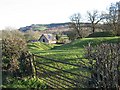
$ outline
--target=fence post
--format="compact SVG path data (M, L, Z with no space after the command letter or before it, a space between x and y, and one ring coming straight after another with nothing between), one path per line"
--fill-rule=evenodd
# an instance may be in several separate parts
M34 74L35 78L37 75L37 71L35 70L37 70L36 65L35 59L36 59L34 55L33 56L33 62L34 70Z
M34 55L31 55L32 59L31 57L31 63L32 69L33 77L36 78L36 73L34 61L35 57Z

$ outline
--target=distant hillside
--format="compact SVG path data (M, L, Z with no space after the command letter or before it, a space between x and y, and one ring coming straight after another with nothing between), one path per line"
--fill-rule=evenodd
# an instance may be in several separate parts
M70 23L54 23L50 24L33 24L29 26L21 27L19 30L23 32L25 32L29 30L37 31L50 30L55 28L59 28L64 27L62 28L67 27L68 27L68 24Z

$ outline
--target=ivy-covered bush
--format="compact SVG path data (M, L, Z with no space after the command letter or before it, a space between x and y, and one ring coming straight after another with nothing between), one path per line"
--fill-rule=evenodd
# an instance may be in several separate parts
M26 40L25 40L23 35L20 31L16 30L9 31L5 30L6 31L2 31L2 65L3 81L3 85L5 81L6 84L9 77L23 77L25 75L30 75L31 71L32 71L30 63L30 59L28 58L24 58L30 55L29 54L29 53L27 49L27 45Z
M33 88L38 89L43 89L47 88L47 86L43 81L36 77L32 77L35 76L34 70L32 69L35 69L33 64L33 58L32 54L28 51L26 40L24 37L23 33L21 33L21 32L17 30L11 30L13 31L4 30L6 31L2 31L2 86L0 86L0 87L5 88L18 88L27 89L25 90Z

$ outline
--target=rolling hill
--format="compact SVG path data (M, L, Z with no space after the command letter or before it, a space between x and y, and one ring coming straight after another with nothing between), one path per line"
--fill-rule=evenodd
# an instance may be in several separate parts
M69 25L68 21L67 23L58 23L44 24L32 24L32 25L19 28L20 31L25 32L29 30L38 31L49 30L57 28L64 28L68 27L68 23Z
M67 44L59 45L55 44L57 45L44 44L39 42L33 43L31 43L28 45L29 49L32 53L40 55L49 57L50 58L65 59L69 58L69 59L73 58L77 58L75 57L78 56L82 57L84 54L84 46L87 46L90 42L92 45L93 46L98 45L102 43L119 43L120 41L120 37L99 37L97 38L88 38L78 39L72 42Z

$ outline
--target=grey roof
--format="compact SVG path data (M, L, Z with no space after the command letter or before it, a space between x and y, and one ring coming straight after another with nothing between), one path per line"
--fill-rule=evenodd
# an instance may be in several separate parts
M40 38L43 36L44 36L50 41L55 41L56 39L54 35L52 34L42 34Z

